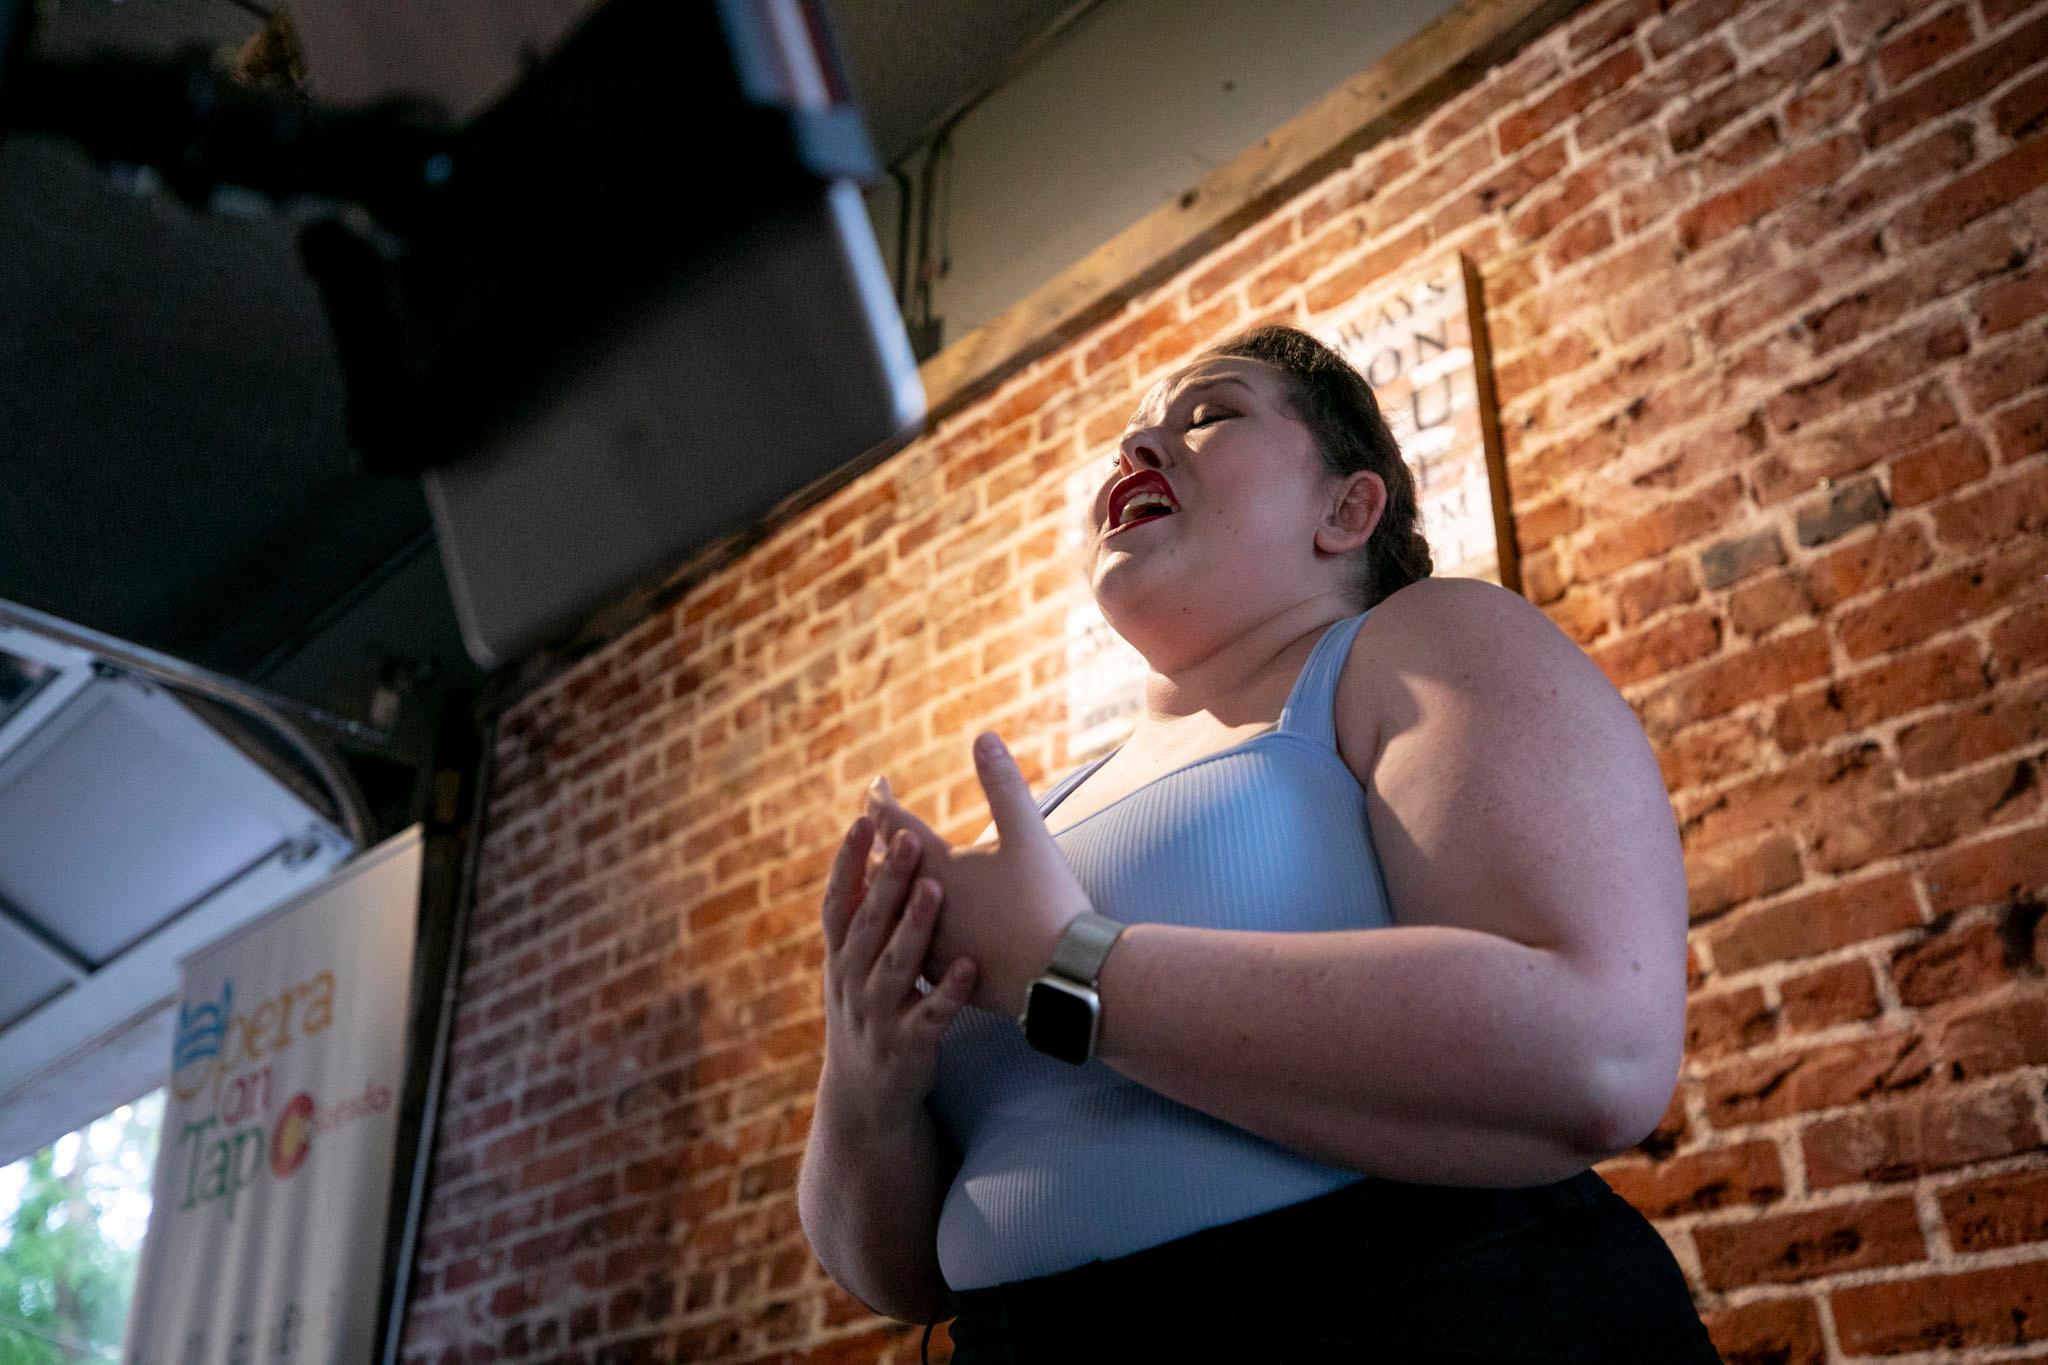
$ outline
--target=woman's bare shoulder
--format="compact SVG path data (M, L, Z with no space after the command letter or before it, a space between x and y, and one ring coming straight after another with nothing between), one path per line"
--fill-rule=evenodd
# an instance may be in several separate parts
M1339 754L1362 784L1367 784L1389 731L1413 705L1412 689L1405 684L1419 672L1437 673L1484 650L1487 662L1513 661L1515 667L1554 668L1557 646L1579 652L1539 608L1514 591L1482 579L1432 576L1405 586L1377 604L1355 636L1336 684L1336 718Z
M1415 581L1394 592L1373 608L1365 628L1384 631L1450 615L1462 620L1484 613L1530 613L1543 618L1543 613L1519 593L1483 579L1453 576L1433 576Z

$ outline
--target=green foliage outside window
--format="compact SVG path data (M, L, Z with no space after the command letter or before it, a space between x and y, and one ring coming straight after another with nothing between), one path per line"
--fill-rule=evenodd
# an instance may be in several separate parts
M162 1112L162 1091L101 1119L0 1172L0 1365L69 1365L73 1362L117 1361L148 1212L151 1176Z

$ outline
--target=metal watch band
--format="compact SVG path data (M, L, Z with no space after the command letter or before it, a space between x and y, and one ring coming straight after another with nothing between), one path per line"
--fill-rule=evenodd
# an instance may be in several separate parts
M1087 910L1073 920L1063 933L1047 971L1093 987L1098 979L1101 968L1115 940L1127 926L1110 918Z

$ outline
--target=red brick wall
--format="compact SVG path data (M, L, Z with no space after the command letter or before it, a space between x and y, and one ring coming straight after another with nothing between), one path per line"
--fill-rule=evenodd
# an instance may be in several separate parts
M1477 86L942 426L505 716L445 1116L407 1337L409 1360L916 1360L919 1330L879 1321L824 1279L800 1232L793 1192L822 1045L818 895L829 856L875 771L955 838L984 820L967 746L978 727L1002 730L1040 785L1068 768L1062 613L1084 597L1061 482L1099 459L1148 379L1215 335L1266 315L1312 322L1410 257L1457 244L1479 263L1490 311L1514 515L1529 593L1624 689L1658 748L1685 838L1693 901L1692 1038L1681 1084L1655 1137L1600 1169L1669 1239L1729 1360L1795 1362L1942 1350L1944 1359L2048 1359L2048 1007L2039 921L2048 889L2048 459L2048 4L2018 0L1619 0L1591 5Z

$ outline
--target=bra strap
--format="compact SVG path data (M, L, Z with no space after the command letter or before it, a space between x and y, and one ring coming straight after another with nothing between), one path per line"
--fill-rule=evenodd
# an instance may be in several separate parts
M1358 630L1372 611L1368 610L1330 624L1318 641L1284 705L1277 729L1294 733L1334 752L1337 742L1334 711L1336 683Z
M1116 750L1112 749L1109 753L1083 764L1069 773L1057 783L1037 802L1038 812L1041 818L1048 816L1056 805L1077 785L1115 754Z
M1334 751L1337 743L1334 719L1334 688L1354 637L1373 609L1369 608L1355 616L1334 622L1324 630L1294 685L1274 729L1293 732ZM1036 802L1041 817L1047 816L1070 791L1117 752L1118 748L1072 770Z

